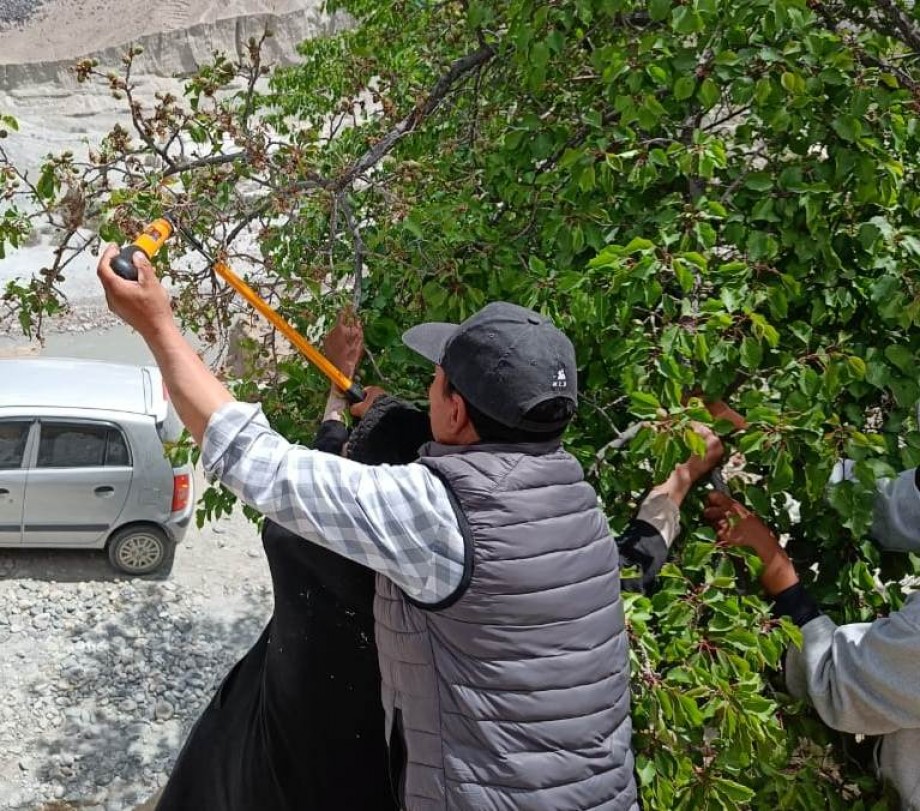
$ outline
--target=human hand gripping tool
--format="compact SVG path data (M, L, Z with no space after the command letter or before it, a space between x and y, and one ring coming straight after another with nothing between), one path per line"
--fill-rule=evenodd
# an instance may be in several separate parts
M112 270L121 277L130 281L136 281L138 277L133 261L134 253L141 252L151 260L174 232L180 233L190 245L207 259L215 273L251 304L254 308L274 326L315 366L338 388L343 392L347 400L353 404L362 402L365 398L365 393L359 385L344 374L313 346L222 261L212 259L203 246L191 232L181 226L173 216L165 215L150 223L132 243L122 248L111 264Z

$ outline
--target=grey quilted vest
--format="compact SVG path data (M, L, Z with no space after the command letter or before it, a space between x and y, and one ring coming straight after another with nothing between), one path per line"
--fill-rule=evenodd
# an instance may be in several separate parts
M420 460L448 484L467 543L466 575L456 594L438 606L416 605L386 578L378 575L375 612L384 704L400 799L406 811L616 811L637 809L629 711L629 658L619 586L618 555L604 516L578 462L554 443L539 445L449 447L431 443L423 447Z

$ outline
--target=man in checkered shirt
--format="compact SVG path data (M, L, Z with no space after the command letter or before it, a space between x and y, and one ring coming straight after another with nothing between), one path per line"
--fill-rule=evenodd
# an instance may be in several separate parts
M372 467L291 444L271 429L258 406L236 402L179 333L167 296L149 264L137 255L138 282L126 282L108 266L118 248L104 252L98 270L111 308L142 335L156 358L178 413L200 447L206 475L223 483L244 502L291 531L377 571L376 624L394 789L405 811L494 809L637 808L628 713L628 661L616 546L578 463L560 448L561 435L576 410L576 371L573 345L548 320L530 310L502 302L492 303L460 325L426 323L405 333L405 344L436 364L429 397L433 443L422 448L419 463ZM707 454L682 465L644 501L638 517L664 538L664 552L678 532L678 507L692 485L714 467L723 452L717 437L707 432Z

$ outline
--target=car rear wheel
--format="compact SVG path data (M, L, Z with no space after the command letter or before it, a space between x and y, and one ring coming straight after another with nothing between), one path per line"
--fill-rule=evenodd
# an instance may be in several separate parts
M143 575L164 570L168 572L171 567L174 552L173 545L161 530L152 526L125 527L112 535L108 545L108 554L110 562L116 569L131 575Z

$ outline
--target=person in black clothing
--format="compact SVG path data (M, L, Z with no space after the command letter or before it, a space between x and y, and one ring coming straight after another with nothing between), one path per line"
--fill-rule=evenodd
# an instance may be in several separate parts
M272 578L275 609L268 624L249 652L233 667L191 731L155 808L164 811L301 811L336 809L355 811L396 811L389 782L372 607L375 580L372 571L266 521L261 535ZM349 456L367 463L412 461L416 449L431 437L427 415L393 398L379 398L351 436ZM360 325L342 318L326 339L326 356L351 377L363 348ZM340 392L332 391L314 448L339 455L350 435L341 417L346 406Z

